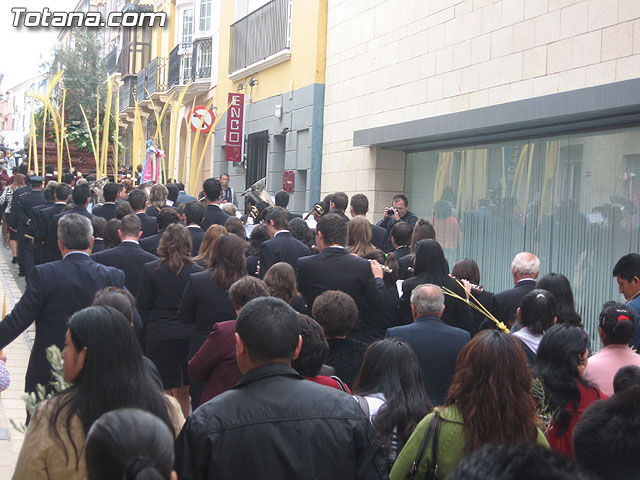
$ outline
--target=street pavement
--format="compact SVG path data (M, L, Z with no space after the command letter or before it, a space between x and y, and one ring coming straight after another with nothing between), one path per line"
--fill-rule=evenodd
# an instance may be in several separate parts
M12 476L21 446L25 436L13 428L10 423L10 418L18 424L23 424L26 417L25 404L23 400L24 390L24 380L31 348L35 334L35 324L32 324L28 329L3 350L8 359L6 363L11 375L11 386L5 391L0 393L0 479L8 479ZM0 286L0 304L6 293L6 312L9 313L24 291L25 283L23 278L18 276L17 266L11 263L12 257L11 252L0 245L0 269L1 273Z

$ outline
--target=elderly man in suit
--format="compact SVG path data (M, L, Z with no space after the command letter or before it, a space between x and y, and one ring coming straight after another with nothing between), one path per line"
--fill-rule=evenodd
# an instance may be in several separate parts
M425 384L428 396L434 405L442 405L445 399L455 371L457 355L470 339L470 334L466 331L446 324L440 319L444 310L444 295L440 287L430 284L424 284L415 287L411 295L411 308L414 324L390 328L386 333L386 337L398 338L410 344L415 351L424 374Z
M66 214L58 222L58 245L64 259L36 266L32 270L24 295L9 314L0 323L0 349L5 347L23 332L34 320L36 324L36 335L27 370L25 382L25 391L30 392L35 391L37 384L48 385L52 377L50 365L46 358L46 348L55 344L62 350L69 317L75 312L90 305L96 292L108 286L124 288L124 273L118 269L104 266L92 261L89 255L93 243L91 222L86 217L76 214Z
M279 262L286 262L295 269L298 258L305 256L311 255L310 249L304 244L292 236L288 229L288 213L283 207L273 207L269 208L264 220L268 233L271 238L260 245L260 274L262 278L271 266Z
M516 255L512 261L511 270L513 279L514 287L510 289L494 294L494 301L491 311L497 319L509 326L515 322L516 312L523 297L528 293L535 288L537 278L540 272L540 262L537 256L528 252L521 252Z

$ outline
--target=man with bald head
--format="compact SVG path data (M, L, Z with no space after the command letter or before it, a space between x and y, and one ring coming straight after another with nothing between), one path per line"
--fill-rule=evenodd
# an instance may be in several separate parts
M516 316L516 312L520 304L523 297L529 292L535 288L537 278L540 272L540 262L537 256L528 252L521 252L516 255L512 261L511 270L513 279L514 287L494 295L494 303L491 311L497 319L509 326L513 325Z
M444 295L440 287L432 284L423 284L414 288L411 295L411 308L413 323L409 325L390 328L386 333L386 338L397 338L406 342L414 349L422 369L427 393L433 405L443 405L455 371L456 361L459 352L470 339L470 334L466 331L446 324L440 319L445 308L444 301Z

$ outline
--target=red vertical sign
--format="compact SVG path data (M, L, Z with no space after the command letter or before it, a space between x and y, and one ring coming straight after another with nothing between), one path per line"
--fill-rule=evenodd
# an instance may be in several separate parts
M229 108L227 111L227 126L226 139L225 160L229 161L238 162L242 162L243 138L243 124L244 102L244 94L240 93L228 93L228 100Z

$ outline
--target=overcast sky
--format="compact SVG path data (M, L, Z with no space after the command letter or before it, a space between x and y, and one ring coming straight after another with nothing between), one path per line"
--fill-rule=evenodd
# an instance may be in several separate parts
M26 80L38 75L41 63L50 58L53 47L57 41L58 28L21 28L13 27L13 14L10 10L15 7L26 7L28 11L41 11L46 6L53 11L72 11L79 0L0 0L0 72L5 75L0 86L0 91L5 91Z

